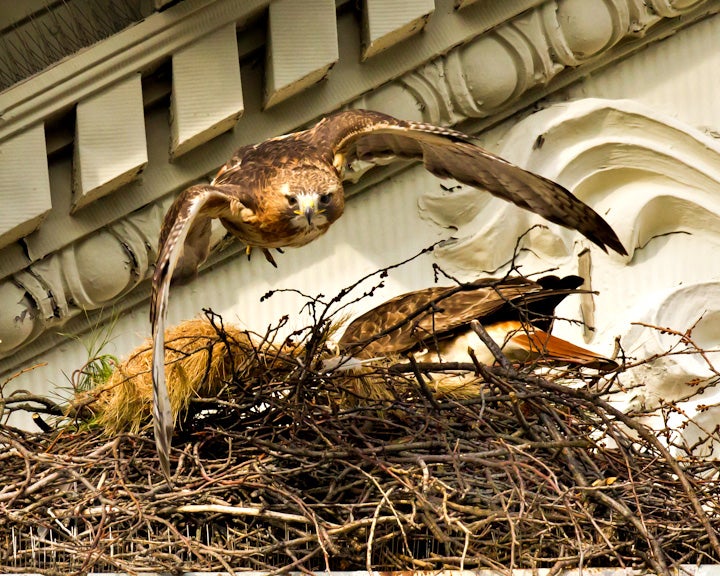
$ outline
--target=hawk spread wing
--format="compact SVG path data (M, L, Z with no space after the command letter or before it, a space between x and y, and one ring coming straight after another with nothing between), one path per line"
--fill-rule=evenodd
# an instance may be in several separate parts
M169 449L173 426L164 380L164 323L171 277L192 277L209 253L210 220L217 217L227 230L247 246L267 249L303 246L323 234L343 214L344 204L342 181L346 165L356 159L371 160L389 156L422 161L426 169L440 177L448 177L485 190L556 223L577 230L604 250L609 248L623 255L627 253L613 231L603 218L560 185L515 166L473 144L469 137L459 132L422 123L403 121L377 112L350 110L328 116L309 129L240 148L209 185L193 186L179 195L164 218L153 282L151 313L154 347L153 363L155 435L163 471L169 479Z
M558 362L602 368L615 367L614 361L549 334L555 307L568 295L577 291L583 280L575 275L562 278L547 275L536 282L523 278L500 279L484 278L463 286L429 288L400 295L365 313L349 324L339 342L340 353L358 358L389 356L414 352L419 361L442 361L469 362L468 346L472 347L480 360L486 363L493 363L493 356L483 347L478 350L479 341L470 328L470 321L477 319L503 349L515 359L524 360L540 357Z
M578 231L604 250L609 248L624 255L626 251L613 230L602 217L559 184L518 167L472 143L471 138L461 132L422 123L398 120L376 112L353 110L323 120L313 129L322 147L334 151L336 165L342 160L349 162L355 159L368 160L389 156L408 159L421 160L428 171L442 178L453 178L465 184L486 190L492 194L537 214L552 222Z
M227 190L222 187L194 186L185 190L177 199L166 216L160 239L160 248L156 262L152 286L150 318L152 327L153 349L152 369L154 400L153 413L155 438L162 470L167 479L170 473L169 460L170 445L174 424L165 378L164 347L164 328L170 281L174 271L180 271L180 277L192 276L196 271L198 265L206 259L209 249L211 218L225 210L243 210L242 204L236 190ZM182 265L177 267L179 260Z

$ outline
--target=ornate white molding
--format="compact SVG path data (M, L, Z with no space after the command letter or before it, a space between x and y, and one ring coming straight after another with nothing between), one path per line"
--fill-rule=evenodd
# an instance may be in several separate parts
M629 391L623 400L628 408L653 410L663 402L676 402L679 410L670 416L679 436L690 444L714 430L720 415L720 388L717 384L720 364L720 261L715 257L720 251L720 139L632 101L587 99L552 106L529 116L504 133L501 155L565 185L607 218L630 253L627 258L604 254L575 232L544 222L535 216L498 200L480 197L471 189L458 187L451 190L432 188L419 201L420 214L441 228L455 227L452 233L456 240L435 250L435 257L444 270L466 276L505 265L518 236L537 223L548 228L531 232L526 243L533 251L521 253L516 262L524 271L535 271L557 267L561 273L579 273L586 256L578 257L589 248L591 265L584 275L600 296L573 304L566 316L579 318L594 306L592 345L611 354L617 335L628 361L652 360L623 374L620 381ZM706 443L698 447L698 454L720 456L720 445ZM576 340L581 337L580 327L558 326ZM699 396L693 397L699 385L710 386Z
M693 446L695 455L713 459L720 459L720 444L717 440L717 427L720 420L720 387L717 383L720 365L720 280L716 280L680 285L668 290L651 293L646 300L633 308L632 315L636 322L621 340L624 350L636 357L654 359L633 369L624 375L623 383L627 389L626 409L641 411L653 411L664 405L673 444ZM662 419L656 411L643 418L658 429L666 428ZM669 403L673 404L674 410L666 410Z
M655 238L681 230L720 239L715 231L720 229L720 143L703 132L630 101L611 101L588 99L539 111L519 123L506 134L500 154L511 161L563 184L605 216L629 252L628 261ZM442 226L458 226L457 242L437 251L447 263L470 270L501 265L519 235L535 224L546 226L548 230L533 233L534 250L549 260L565 259L572 254L572 244L581 240L578 234L555 225L549 225L538 217L494 198L478 198L469 190L458 189L450 191L433 191L423 196L421 206L426 216Z
M128 163L123 151L116 151L117 174L105 175L101 189L80 201L72 198L72 177L67 156L50 161L52 210L38 231L23 240L24 251L15 243L0 251L0 293L9 304L0 314L0 371L8 371L43 348L41 344L28 347L36 338L89 310L138 301L143 295L127 296L149 272L162 213L173 192L215 170L237 146L293 129L348 102L393 113L396 105L406 118L408 109L417 109L417 117L436 123L455 124L474 118L497 119L553 90L553 82L567 71L593 65L623 42L652 41L654 30L680 14L685 17L672 23L676 27L720 9L718 0L685 1L680 9L668 3L650 9L638 0L593 1L597 22L589 27L585 18L588 3L512 1L490 6L480 3L456 10L452 0L438 0L422 34L398 35L396 47L361 61L361 34L354 14L344 12L337 21L338 60L321 86L294 85L293 90L303 92L302 107L296 97L280 101L263 111L263 70L243 63L244 51L240 50L237 64L225 57L212 79L242 70L242 92L234 106L227 94L219 98L208 119L186 130L189 107L198 107L198 98L180 98L180 82L172 84L173 123L168 127L167 110L157 105L159 95L143 83L142 101L153 104L144 110L136 104L128 112L128 118L143 117L147 139L147 166L140 177L127 184L113 178L143 168L144 162ZM0 95L0 149L12 141L6 138L75 104L91 102L101 89L115 88L130 75L153 69L159 60L172 57L182 70L180 54L206 53L207 33L227 33L230 25L240 26L266 9L266 1L187 0ZM556 257L570 254L567 235L541 249ZM462 226L469 222L469 211L464 208L444 223ZM78 166L92 160L82 152L80 138L74 149ZM232 133L220 133L242 112L242 117ZM432 198L422 200L429 208ZM127 154L137 154L136 145Z
M654 383L635 392L632 402L639 407L656 408L659 400L676 401L685 400L695 392L695 387L700 383L715 377L720 365L720 279L677 286L668 290L651 292L646 300L637 304L632 311L634 323L622 338L622 345L627 353L640 358L657 358L653 363L638 367L631 374L633 384ZM682 335L687 334L698 347L708 351L704 356L697 353L688 353L693 347L682 342ZM713 398L705 397L700 400L704 403L710 403ZM676 353L668 355L668 350Z

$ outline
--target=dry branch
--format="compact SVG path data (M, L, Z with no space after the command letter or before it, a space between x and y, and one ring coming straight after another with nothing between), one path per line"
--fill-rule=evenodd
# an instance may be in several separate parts
M140 418L132 433L107 432L72 420L48 433L32 434L0 426L0 571L61 574L103 571L360 570L515 568L618 566L669 574L678 564L720 562L718 464L668 450L657 438L667 431L652 431L612 406L597 373L581 369L550 371L543 377L510 365L501 357L494 368L473 362L452 365L409 363L363 367L360 374L321 372L328 316L320 309L316 324L279 347L271 346L267 338L240 333L216 320L195 342L203 355L187 402L178 403L179 433L173 445L174 489L168 489L160 474L153 443ZM442 391L438 377L466 369L471 380L463 390ZM187 378L189 353L177 338L171 354ZM103 411L91 403L82 408L96 415ZM123 375L124 386L140 373Z

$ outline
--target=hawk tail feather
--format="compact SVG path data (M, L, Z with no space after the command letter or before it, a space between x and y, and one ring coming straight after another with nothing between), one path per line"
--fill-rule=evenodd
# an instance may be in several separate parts
M513 343L522 347L531 352L549 360L553 360L600 370L612 370L617 368L617 363L608 358L538 329L527 329L526 331L516 333L511 339Z
M209 186L197 186L185 190L176 200L174 205L165 217L157 261L152 281L152 290L150 316L153 344L152 367L153 397L153 420L156 448L162 472L169 485L171 485L170 462L170 453L174 424L174 416L165 378L165 358L164 335L170 282L183 250L185 239L196 220L209 201L221 193Z

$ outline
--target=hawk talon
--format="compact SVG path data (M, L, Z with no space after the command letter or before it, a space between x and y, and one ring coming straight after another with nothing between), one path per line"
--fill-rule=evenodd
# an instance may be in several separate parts
M262 248L262 251L265 258L272 266L276 268L278 267L270 251L266 248Z
M265 258L273 267L278 268L277 264L272 255L270 251L266 248L261 248ZM245 250L248 261L251 261L251 257L252 251L254 247L249 245L246 245ZM282 254L284 253L281 248L276 248L277 251Z

